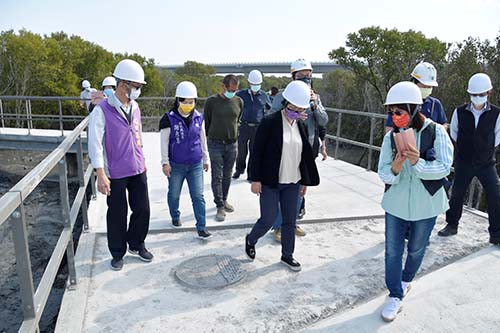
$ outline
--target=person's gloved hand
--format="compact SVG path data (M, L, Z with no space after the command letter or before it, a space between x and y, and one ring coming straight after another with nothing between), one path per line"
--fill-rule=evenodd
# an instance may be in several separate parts
M436 160L436 152L434 148L431 148L426 151L425 160L428 161L432 161Z

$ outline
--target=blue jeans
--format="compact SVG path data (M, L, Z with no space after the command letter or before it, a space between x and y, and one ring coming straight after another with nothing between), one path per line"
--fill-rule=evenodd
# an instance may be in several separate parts
M208 142L208 148L211 164L211 175L212 177L211 182L214 199L217 208L223 207L228 195L231 181L231 174L236 160L237 150L237 146L236 142L232 143L226 143L221 141L209 139Z
M185 178L187 181L190 195L196 221L196 228L200 231L205 229L206 221L206 213L205 202L203 192L203 166L202 162L194 164L179 164L171 162L171 172L167 182L169 182L167 198L170 213L172 220L180 220L179 201L180 195Z
M407 221L394 216L386 212L385 217L385 278L387 287L390 293L389 296L394 297L403 298L403 292L401 284L402 281L411 282L415 276L422 262L431 233L436 221L436 217L415 221ZM409 232L407 251L408 251L404 269L402 267L402 260L405 244L405 235Z
M272 228L274 229L278 229L281 228L282 223L282 219L281 208L279 208L276 220ZM297 205L296 218L299 214L300 210L304 197L299 194L297 200Z
M299 195L299 183L296 184L279 184L277 188L273 188L265 185L262 186L262 192L260 195L260 210L261 216L252 229L248 237L248 241L251 245L255 245L260 238L267 233L275 221L281 205L281 213L283 221L281 228L282 257L293 257L295 238L295 228L297 213L297 198Z

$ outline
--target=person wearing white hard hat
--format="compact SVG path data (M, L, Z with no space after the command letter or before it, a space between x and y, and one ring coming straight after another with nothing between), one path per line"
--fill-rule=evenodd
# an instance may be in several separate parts
M184 181L187 181L195 217L197 233L200 239L209 239L211 235L206 228L206 211L203 191L204 187L203 176L203 171L208 171L208 152L205 131L203 125L203 114L196 110L197 88L192 82L184 81L178 84L176 88L174 107L161 118L159 125L160 131L161 161L163 172L168 178L168 187L167 200L172 223L176 228L181 226L179 206L179 200Z
M236 95L239 85L239 80L234 74L229 74L224 77L222 83L220 92L207 98L204 108L204 120L211 166L211 186L217 210L215 220L221 222L225 220L226 212L234 212L234 208L227 200L231 182L231 175L236 160L237 152L238 124L240 120L243 107L243 102L240 97Z
M114 77L110 76L109 76L105 78L102 83L102 89L105 96L108 97L113 94L116 88L116 80Z
M282 218L282 251L281 262L293 271L301 271L301 264L293 258L295 243L295 227L297 215L297 196L303 196L306 192L307 186L315 186L319 184L319 177L311 146L308 141L306 125L298 119L304 117L306 111L310 106L310 86L297 80L289 83L283 93L284 103L281 111L273 113L265 117L258 128L250 164L251 171L251 191L260 196L260 210L261 216L245 239L245 252L252 261L256 257L255 246L259 239L268 232L274 223L280 207Z
M448 121L444 109L440 100L430 96L432 94L433 88L438 86L437 77L437 72L434 66L427 62L418 63L411 73L411 82L416 84L421 92L423 103L421 107L421 113L426 117L443 126L447 129L448 125ZM393 127L392 118L388 116L386 124L386 132L390 131Z
M146 262L151 262L154 255L145 248L145 239L149 231L150 210L145 161L142 146L142 126L140 109L136 100L140 95L142 85L146 84L142 67L136 62L127 58L119 62L115 68L113 76L117 81L116 91L97 105L90 116L89 131L89 155L92 165L96 170L98 191L107 196L107 212L106 216L108 247L112 256L111 265L112 270L121 270L123 266L123 258L127 251L132 255ZM132 212L127 228L128 210L129 205Z
M313 70L311 63L303 59L299 59L291 63L290 72L293 80L301 81L307 84L310 88L310 104L306 111L307 117L303 120L306 125L308 136L308 140L312 148L315 158L318 154L321 146L321 150L324 155L323 159L326 159L326 144L325 139L326 129L326 125L328 121L328 116L326 111L321 102L320 96L314 91L312 74ZM283 99L282 93L278 93L275 97L270 112L278 111L282 109ZM277 242L281 242L281 229L280 231L281 220L278 214L277 220L273 227L274 233L274 237ZM301 219L305 214L305 197L299 197L300 205L298 209L298 218ZM305 236L306 232L298 225L296 227L296 234L299 236Z
M245 172L247 155L250 155L249 159L250 159L256 131L259 124L263 118L267 110L269 110L271 106L271 102L267 94L260 88L263 81L261 72L257 70L252 70L248 76L248 80L250 88L238 91L237 94L243 101L243 110L240 121L238 140L238 149L236 163L236 169L233 175L233 179L237 179ZM250 167L247 170L247 179L250 179Z
M389 302L382 308L381 317L388 322L393 321L401 310L403 299L422 262L430 236L435 224L437 216L448 209L447 197L444 187L444 178L450 173L453 157L453 145L444 127L425 117L420 111L422 100L420 91L414 83L406 81L395 84L390 89L386 98L387 113L393 118L394 128L384 136L378 167L378 176L387 185L381 204L385 212L385 279L389 294ZM415 138L417 147L408 142L408 147L403 148L395 144L394 134L404 130L411 131ZM405 238L408 234L408 239L406 260L403 267L402 262L405 245Z
M92 92L96 92L96 89L92 88L90 82L87 80L83 80L82 83L82 91L80 94L80 99L81 97L80 103L80 107L83 107L84 103L85 103L87 111L93 111L89 109L91 101L90 102Z
M500 108L487 101L491 95L493 87L489 75L482 73L477 73L470 78L467 91L470 96L470 102L456 108L452 116L450 135L456 144L457 153L454 161L455 173L450 201L450 208L446 213L446 227L438 232L440 236L449 236L457 234L459 221L461 217L465 194L474 176L478 178L486 194L487 208L489 224L490 243L500 245L500 188L496 165L496 149L500 143Z

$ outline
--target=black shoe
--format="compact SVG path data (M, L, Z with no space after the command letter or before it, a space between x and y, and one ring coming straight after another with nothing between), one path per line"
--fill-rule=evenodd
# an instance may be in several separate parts
M232 175L233 180L234 179L238 179L240 177L241 173L237 171Z
M306 213L305 210L305 208L302 208L302 210L301 208L297 217L298 220L299 218L299 220L303 218Z
M489 242L494 245L500 245L500 237L494 237L490 236L490 238Z
M150 262L152 261L154 257L153 254L143 247L142 249L138 250L136 250L128 249L128 252L132 255L133 255L137 257L141 260L146 262Z
M438 233L439 236L446 237L450 236L455 235L457 234L458 230L457 228L453 227L448 224L441 230Z
M212 234L205 229L204 230L198 231L197 230L198 236L198 238L201 239L208 239L212 237Z
M122 269L123 267L123 259L117 259L113 258L110 263L110 266L112 270L118 271Z
M292 257L286 257L282 256L281 259L281 263L282 263L287 266L287 267L293 271L297 272L301 270L301 266L299 262L297 261Z
M182 226L182 222L181 224L180 220L172 220L172 222L173 226L177 227L181 227Z
M256 253L255 251L255 247L254 245L250 245L248 241L248 235L246 235L245 240L245 251L247 255L247 256L250 260L254 260L255 258Z

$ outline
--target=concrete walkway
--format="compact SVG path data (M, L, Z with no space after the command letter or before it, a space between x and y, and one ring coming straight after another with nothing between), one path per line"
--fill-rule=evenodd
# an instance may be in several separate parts
M387 300L387 296L381 296L352 310L308 328L304 332L312 333L351 332L471 332L500 332L500 246L491 246L480 251L415 281L410 292L404 301L403 309L394 322L387 324L380 317L380 312Z
M319 186L309 188L306 197L307 202L305 219L309 220L324 219L334 219L378 215L384 214L380 204L384 188L376 173L367 171L360 167L338 160L329 157L326 161L317 160L321 181ZM167 191L168 183L167 178L163 175L160 163L160 140L159 133L144 133L144 149L148 171L148 181L151 210L150 230L166 230L173 229L167 205ZM227 214L226 221L217 223L214 219L216 210L211 189L210 169L204 178L204 192L207 210L207 226L228 227L226 226L254 223L260 215L258 196L251 193L249 184L246 180L246 174L241 175L240 179L234 180L231 185L228 201L235 207L236 212ZM187 183L185 183L181 195L180 203L181 219L184 228L194 228L195 224ZM105 217L106 207L105 196L99 194L96 204L99 208L93 211L97 215L90 219L91 231L102 233L106 232Z
M205 197L207 204L207 224L215 236L207 242L195 238L193 214L186 185L181 197L182 228L174 229L171 225L166 202L167 181L161 172L158 133L144 133L150 197L152 211L151 232L146 241L147 246L155 255L154 262L147 264L126 255L124 270L117 272L109 270L109 256L105 233L106 198L101 195L89 205L90 232L82 234L76 256L78 285L65 293L57 325L57 332L260 332L295 332L305 329L324 332L372 332L380 329L399 331L396 326L407 322L410 332L420 325L436 321L434 313L443 314L440 328L457 327L454 323L466 315L458 307L473 309L478 305L483 318L489 318L488 326L479 326L480 320L470 322L473 328L497 328L499 315L489 308L498 297L498 292L488 288L494 286L493 275L499 276L499 252L492 249L475 257L485 259L464 259L469 265L445 276L451 277L462 274L469 276L468 280L450 280L456 292L427 298L426 279L436 282L436 290L452 289L444 277L433 278L435 270L483 248L488 240L486 219L469 213L464 214L459 235L449 238L437 237L435 233L443 226L443 218L439 218L419 276L430 274L420 279L408 297L406 308L396 322L386 326L378 318L378 308L385 298L384 267L384 225L380 203L383 192L383 185L376 174L344 162L331 159L318 162L322 185L309 189L307 196L307 214L303 222L308 236L297 239L295 253L304 268L299 274L291 272L279 263L280 247L269 233L257 243L257 259L253 262L247 261L243 247L244 236L259 216L258 197L252 194L246 180L237 180L231 185L230 202L237 208L223 223L215 222L209 176L205 177ZM179 283L173 273L177 266L189 259L211 254L232 256L242 264L247 276L240 282L222 289L189 288ZM475 285L488 284L487 294L495 298L483 297L481 291L459 293L463 289L471 288ZM426 299L430 303L413 305L412 300ZM358 327L356 323L365 321L367 325ZM485 274L495 265L491 274Z

